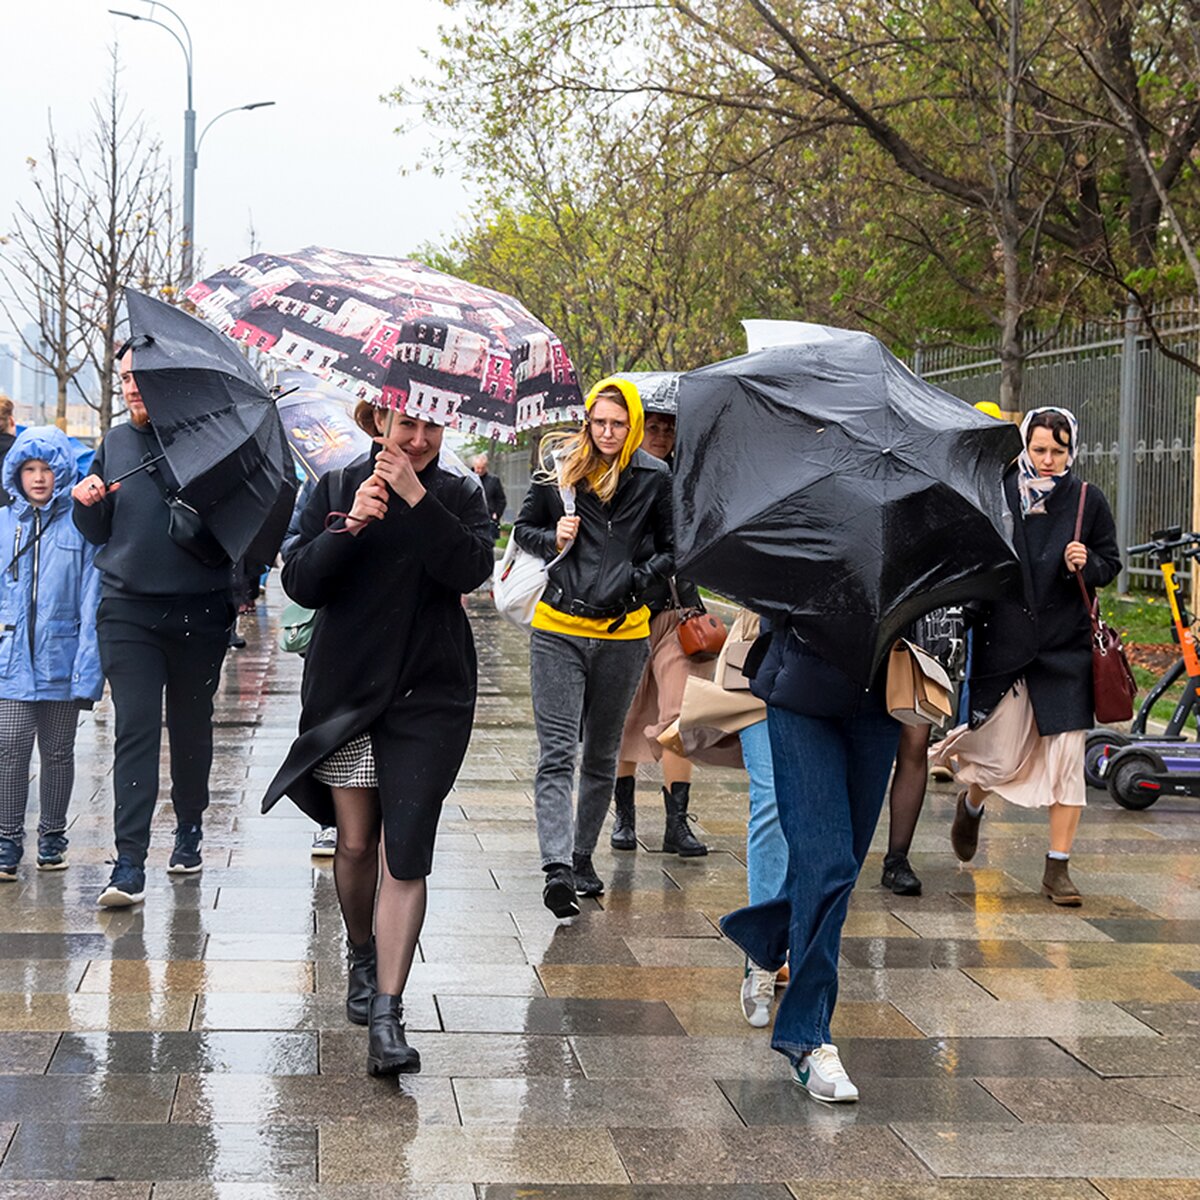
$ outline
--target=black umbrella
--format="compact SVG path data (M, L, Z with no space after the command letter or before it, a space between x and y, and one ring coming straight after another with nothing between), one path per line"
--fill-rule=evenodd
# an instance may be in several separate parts
M693 371L682 378L675 475L676 547L679 571L760 613L786 615L807 644L865 686L894 639L918 616L942 605L992 597L1016 578L1019 567L1005 523L1001 473L1020 450L1019 432L916 377L874 338L863 333L821 328L808 343L767 349Z
M260 562L272 560L286 528L286 518L280 527L280 513L290 512L296 481L275 403L260 377L235 345L215 330L176 308L127 288L134 376L181 498L198 511L206 525L235 562L252 549Z

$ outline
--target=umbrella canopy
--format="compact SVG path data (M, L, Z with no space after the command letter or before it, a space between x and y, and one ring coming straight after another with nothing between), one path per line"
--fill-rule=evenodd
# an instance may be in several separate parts
M616 374L616 378L625 379L635 384L645 412L676 416L678 409L679 382L682 377L683 372L627 372Z
M186 294L208 320L230 337L263 350L290 365L331 380L354 397L473 434L515 443L517 432L560 421L581 421L586 413L574 369L560 340L512 297L465 282L413 261L352 254L312 246L288 255L257 254L192 286Z
M237 348L208 326L176 308L126 288L134 374L154 430L176 482L179 495L197 511L231 558L236 561L254 545L263 550L262 534L272 537L280 511L289 510L295 491L295 479L275 404L261 379Z
M820 332L805 343L765 349L688 373L681 382L675 478L677 564L680 572L760 613L785 615L812 648L866 686L888 647L914 618L939 606L995 595L1017 577L1019 565L1005 524L1001 474L1020 449L1019 432L917 378L870 334L810 326Z
M285 370L278 373L277 386L281 394L277 405L286 438L293 454L307 478L316 480L330 470L347 466L366 455L371 450L371 439L354 421L345 392L305 371Z

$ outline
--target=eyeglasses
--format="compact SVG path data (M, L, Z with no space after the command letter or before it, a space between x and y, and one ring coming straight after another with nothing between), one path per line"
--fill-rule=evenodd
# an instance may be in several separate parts
M613 433L620 433L628 431L629 427L629 423L624 421L602 420L589 417L588 424L593 430L603 431Z

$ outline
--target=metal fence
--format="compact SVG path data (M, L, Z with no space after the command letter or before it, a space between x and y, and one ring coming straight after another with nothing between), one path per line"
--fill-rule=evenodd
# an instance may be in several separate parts
M1073 410L1080 423L1079 474L1101 487L1114 507L1121 546L1145 540L1152 531L1176 524L1192 524L1194 438L1200 377L1160 351L1132 311L1123 321L1081 323L1046 339L1027 359L1023 387L1024 409L1051 404ZM911 362L915 372L970 403L999 400L1000 364L991 347L938 346L921 348ZM1200 309L1186 304L1158 314L1155 321L1167 347L1195 361L1200 360ZM1125 591L1132 578L1144 583L1159 576L1151 564L1135 562L1123 572L1119 585Z

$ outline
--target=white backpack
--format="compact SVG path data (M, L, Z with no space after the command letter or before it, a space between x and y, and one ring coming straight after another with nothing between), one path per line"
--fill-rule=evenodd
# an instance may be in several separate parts
M518 547L514 533L510 533L509 540L502 559L494 565L492 587L495 606L500 616L529 631L537 605L541 599L548 582L548 570L559 562L569 550L574 541L568 542L559 554L549 562ZM559 490L566 516L575 516L575 488L560 486Z

